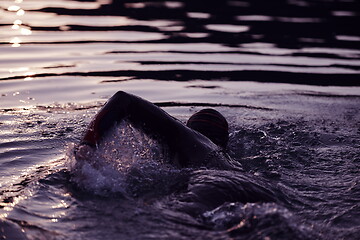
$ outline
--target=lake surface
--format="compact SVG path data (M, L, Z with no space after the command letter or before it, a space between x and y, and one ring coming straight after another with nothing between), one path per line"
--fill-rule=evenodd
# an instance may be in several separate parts
M127 1L95 0L89 1L1 0L0 8L0 239L347 239L358 239L360 235L360 30L360 2L354 0L332 1L311 0L177 1ZM101 167L97 168L76 162L72 152L92 118L109 97L119 90L130 92L155 103L183 122L195 112L205 107L214 107L228 119L231 133L227 153L242 166L243 170L180 169L162 163L151 154L138 159L134 153L162 147L140 132L125 125L118 126L96 153ZM131 140L119 145L124 136Z

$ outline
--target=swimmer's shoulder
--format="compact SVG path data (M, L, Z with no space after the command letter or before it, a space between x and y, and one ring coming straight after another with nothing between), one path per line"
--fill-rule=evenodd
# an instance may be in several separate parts
M232 159L226 151L222 149L218 149L213 151L209 153L206 162L206 167L211 168L213 168L223 170L234 170L243 171L243 168L240 162L238 162Z

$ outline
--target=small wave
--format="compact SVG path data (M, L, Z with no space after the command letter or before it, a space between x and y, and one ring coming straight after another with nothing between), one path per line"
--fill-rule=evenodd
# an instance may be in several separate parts
M215 209L206 212L202 215L205 222L210 225L215 229L220 230L225 230L232 237L236 237L236 239L318 239L318 236L315 235L311 226L303 225L289 210L274 203L249 203L245 204L239 203L226 203Z
M192 172L186 189L175 201L173 207L179 211L188 213L190 215L195 216L218 207L227 202L240 202L244 203L251 202L274 202L278 200L282 194L273 187L268 184L259 177L255 177L242 172L222 170L214 170L200 169Z

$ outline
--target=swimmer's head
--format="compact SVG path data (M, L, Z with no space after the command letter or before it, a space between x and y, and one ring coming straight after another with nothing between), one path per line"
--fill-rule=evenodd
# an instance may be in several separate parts
M213 109L204 109L191 116L187 123L187 126L199 132L209 138L213 142L217 145L225 149L228 142L229 137L228 128L228 123L224 116L217 111Z

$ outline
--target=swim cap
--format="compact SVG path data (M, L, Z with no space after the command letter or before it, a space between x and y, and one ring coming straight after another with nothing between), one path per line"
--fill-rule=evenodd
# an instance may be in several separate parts
M229 136L228 135L228 123L224 116L217 111L213 109L203 109L190 117L186 125L191 128L199 132L209 138L213 142L217 145L223 148L226 148Z

